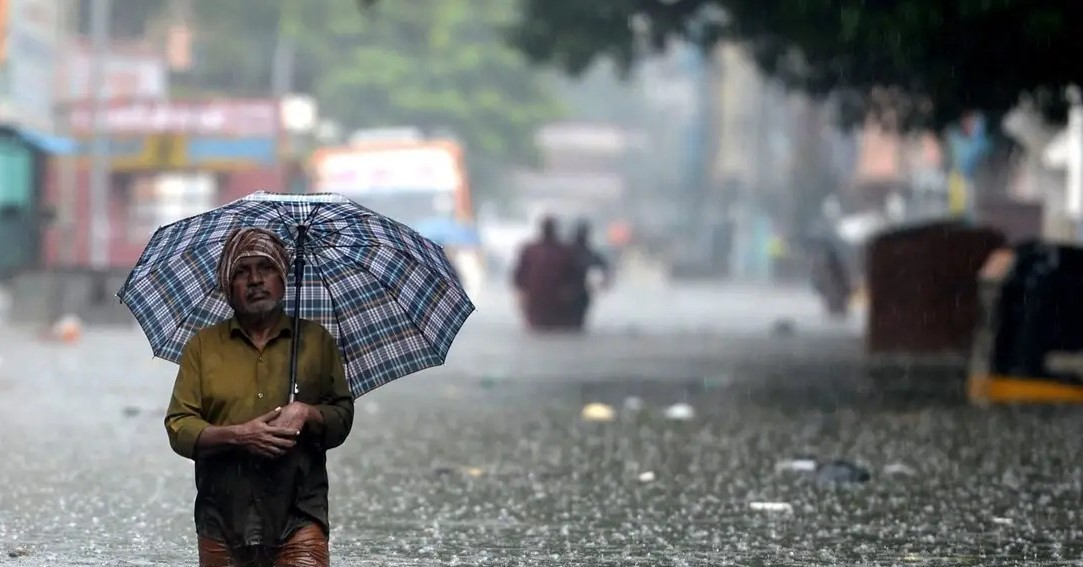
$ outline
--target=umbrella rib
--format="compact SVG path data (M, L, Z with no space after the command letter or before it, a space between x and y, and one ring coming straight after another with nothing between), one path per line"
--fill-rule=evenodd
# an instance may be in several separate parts
M274 211L278 214L279 219L288 230L296 223L291 223L289 219L285 215L283 209L279 203L275 202L272 206ZM294 240L295 247L296 249L296 240L297 236L291 233Z
M316 235L310 237L315 241L326 241L332 238L340 236L345 227L330 231L324 231L316 233ZM332 243L327 246L332 247L335 245Z
M354 202L349 200L343 203L335 203L345 206L349 206L359 210L353 214L361 217L370 216L382 216L380 214ZM311 228L325 223L338 221L335 217L330 217L324 220L313 221L309 225Z
M305 224L310 227L312 226L314 218L319 211L323 203L317 202L312 208L309 212L308 216L305 220Z

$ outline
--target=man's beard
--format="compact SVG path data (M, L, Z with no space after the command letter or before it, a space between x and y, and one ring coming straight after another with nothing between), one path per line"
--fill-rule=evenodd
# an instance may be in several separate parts
M265 320L281 312L284 305L284 300L280 300L263 309L253 309L245 310L234 308L235 313L244 317L254 320Z

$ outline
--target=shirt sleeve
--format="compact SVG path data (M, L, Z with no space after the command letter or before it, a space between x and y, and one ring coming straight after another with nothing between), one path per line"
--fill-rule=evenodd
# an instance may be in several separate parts
M354 417L354 399L349 389L345 375L345 369L339 349L333 337L324 328L324 387L317 410L321 413L324 422L313 431L317 443L325 450L334 448L343 444L351 431Z
M201 414L202 403L200 359L200 341L197 334L189 341L183 352L173 391L164 422L172 449L180 456L191 459L195 458L197 440L209 424Z

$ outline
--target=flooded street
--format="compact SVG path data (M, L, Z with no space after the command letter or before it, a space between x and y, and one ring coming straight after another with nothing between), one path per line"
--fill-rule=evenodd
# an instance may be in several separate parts
M824 322L814 296L803 290L712 289L704 285L679 289L620 290L600 300L595 333L584 337L527 337L516 325L506 293L488 292L458 341L446 366L401 380L358 399L354 431L346 445L330 454L333 565L1080 565L1083 560L1083 437L1083 414L1075 409L977 409L963 403L958 373L928 370L869 372L861 359L860 325ZM0 466L0 565L195 565L192 464L171 453L161 421L176 367L150 358L145 338L135 329L92 330L78 345L46 344L26 331L0 330L0 410L4 417ZM812 474L778 468L779 462L806 457L845 460L870 471L869 481L824 485ZM609 403L617 414L607 423L580 419L584 404ZM771 332L777 316L792 317L793 334ZM687 402L695 415L667 418L666 409Z

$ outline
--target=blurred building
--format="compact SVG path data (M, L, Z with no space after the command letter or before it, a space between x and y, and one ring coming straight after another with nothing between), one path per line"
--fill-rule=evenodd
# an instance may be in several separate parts
M531 223L544 215L556 215L569 223L581 219L591 221L600 233L611 224L625 221L630 217L629 185L625 169L625 159L635 142L633 134L618 126L604 123L566 122L546 125L537 132L535 142L541 157L539 169L514 171L511 180L517 202Z
M54 74L62 55L62 37L63 17L60 0L1 0L0 5L0 122L51 134L54 128L53 115L55 101Z
M54 128L53 114L55 99L53 72L61 56L61 39L62 15L59 0L0 0L0 240L4 243L0 250L0 283L30 265L36 263L41 242L37 228L45 219L41 213L39 189L48 153L63 143L52 135Z
M143 40L112 41L102 71L103 77L100 83L106 94L106 99L131 99L146 100L167 98L169 91L169 67L167 59L160 49ZM93 94L90 88L93 56L89 41L84 38L73 38L66 46L56 74L55 85L57 103L62 106L70 103L90 100Z
M108 136L108 231L109 235L108 266L121 271L134 264L153 231L159 226L211 209L256 190L288 190L302 171L300 164L285 161L282 142L285 136L278 101L271 99L155 99L133 100L116 99L108 103L102 121ZM92 107L88 101L70 103L62 121L76 144L75 153L52 160L43 190L44 203L56 212L58 220L46 228L43 267L88 268L90 259L89 146L93 132Z

